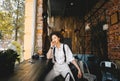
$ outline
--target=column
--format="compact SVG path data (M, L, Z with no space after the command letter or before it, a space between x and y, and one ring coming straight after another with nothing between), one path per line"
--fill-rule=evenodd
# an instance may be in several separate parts
M25 31L24 40L24 60L26 60L32 57L30 56L33 54L34 50L34 46L35 32L35 24L36 20L35 22L36 18L36 0L25 0L25 26L24 33Z

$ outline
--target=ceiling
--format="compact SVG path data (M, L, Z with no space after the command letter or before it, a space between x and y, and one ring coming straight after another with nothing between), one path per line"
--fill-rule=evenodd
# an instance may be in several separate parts
M54 16L71 16L84 17L84 16L87 12L93 8L93 6L100 0L49 0L48 5L48 11L49 15Z

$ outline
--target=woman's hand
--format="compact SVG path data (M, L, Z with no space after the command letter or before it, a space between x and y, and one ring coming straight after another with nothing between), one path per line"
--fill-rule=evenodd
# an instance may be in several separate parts
M82 74L80 70L78 70L78 73L77 77L80 78L82 77Z
M54 47L55 46L55 42L53 40L51 43L51 47Z

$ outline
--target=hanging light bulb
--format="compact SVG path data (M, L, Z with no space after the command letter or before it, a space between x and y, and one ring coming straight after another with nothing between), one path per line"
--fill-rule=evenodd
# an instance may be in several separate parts
M90 25L88 22L85 27L85 30L89 30L90 28L89 24Z
M103 30L108 30L108 24L104 24L103 26Z

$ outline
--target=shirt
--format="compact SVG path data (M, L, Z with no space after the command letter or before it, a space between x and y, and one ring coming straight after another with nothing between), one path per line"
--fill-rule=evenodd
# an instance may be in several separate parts
M60 47L60 48L55 47L55 56L56 62L54 63L61 64L65 63L65 58L63 48L63 44L61 42ZM64 44L64 48L66 53L66 62L68 63L72 61L73 60L74 60L73 54L72 53L68 45L66 44Z

